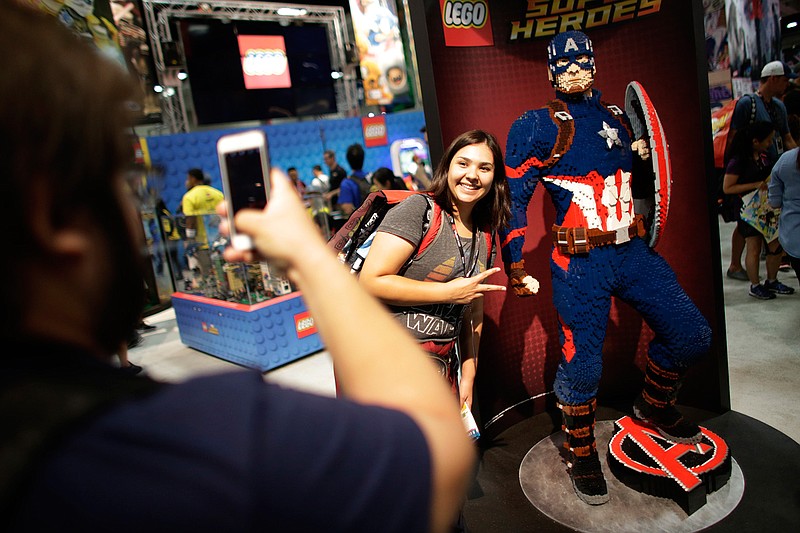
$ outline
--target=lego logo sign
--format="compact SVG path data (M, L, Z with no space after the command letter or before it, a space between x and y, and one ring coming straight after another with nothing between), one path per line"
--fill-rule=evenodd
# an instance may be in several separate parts
M388 137L385 119L384 115L372 117L362 117L362 127L365 147L369 147L384 146L388 144Z
M291 81L285 45L283 36L243 35L238 35L238 42L241 59L243 75L246 89L291 88Z
M463 1L439 0L442 12L442 20L446 46L460 47L475 46L493 46L493 37L488 2L484 0L467 0Z
M307 310L306 312L300 313L294 316L296 331L299 338L303 338L318 332L313 318Z
M285 73L288 68L288 61L284 50L264 49L248 49L245 54L242 60L244 73L250 76L278 76Z

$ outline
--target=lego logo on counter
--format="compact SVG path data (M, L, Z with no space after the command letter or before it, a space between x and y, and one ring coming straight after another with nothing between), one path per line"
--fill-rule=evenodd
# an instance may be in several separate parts
M298 338L303 338L318 332L314 319L307 310L306 312L300 313L294 316L295 325Z
M476 0L472 2L451 1L447 0L444 5L443 20L446 27L469 28L467 27L483 28L488 19L488 7L484 0Z

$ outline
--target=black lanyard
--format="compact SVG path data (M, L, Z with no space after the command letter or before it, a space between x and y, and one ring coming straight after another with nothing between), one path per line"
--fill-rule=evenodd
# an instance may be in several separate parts
M473 229L471 240L471 250L469 263L467 263L463 247L460 236L459 236L454 218L451 214L448 214L450 219L452 229L453 229L455 240L458 248L462 263L464 265L465 277L470 277L477 266L476 239L477 229Z

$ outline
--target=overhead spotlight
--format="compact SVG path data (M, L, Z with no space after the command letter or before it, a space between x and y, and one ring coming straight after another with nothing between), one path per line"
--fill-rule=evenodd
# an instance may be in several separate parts
M164 91L164 87L160 85L154 85L153 90L157 93L161 93Z
M787 29L791 29L797 27L798 23L796 21L792 21L792 22L787 23L786 27Z
M182 81L188 78L188 73L183 69L182 69L178 71L177 76L176 74L177 79Z
M280 16L294 17L298 17L305 16L308 12L305 8L300 8L282 7L277 10L277 14Z
M344 76L343 72L338 71L335 71L331 72L331 78L335 80L340 79Z
M174 88L172 87L167 87L165 93L164 93L167 97L171 97L174 96L176 92Z

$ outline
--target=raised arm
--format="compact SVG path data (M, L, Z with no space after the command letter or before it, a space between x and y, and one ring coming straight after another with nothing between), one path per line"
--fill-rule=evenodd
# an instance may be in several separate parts
M433 476L432 482L431 521L432 531L447 531L463 499L475 457L473 447L465 433L458 411L453 405L451 393L440 376L431 370L430 362L412 337L393 320L380 303L366 293L356 280L338 261L313 224L285 175L274 169L272 175L272 197L264 211L244 210L234 219L238 229L253 238L257 251L238 252L230 248L225 251L226 260L233 261L267 258L275 267L283 268L300 289L336 367L337 380L343 393L349 398L362 403L380 405L407 413L420 427L430 447ZM349 312L343 314L341 304L347 300ZM227 225L223 223L219 231L227 233ZM220 215L225 213L225 206L219 206Z
M527 226L527 211L528 205L538 184L538 169L545 157L533 153L534 137L538 119L535 112L527 112L513 123L507 138L505 162L511 200L511 219L508 227L500 230L499 234L502 256L509 282L516 295L523 297L530 296L538 292L538 282L526 272L522 254Z

